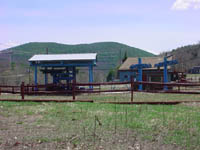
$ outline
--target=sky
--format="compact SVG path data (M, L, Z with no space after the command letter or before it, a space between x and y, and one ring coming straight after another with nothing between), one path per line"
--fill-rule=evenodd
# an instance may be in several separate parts
M55 0L0 0L0 50L14 46L30 42L54 42L68 44L72 44L89 43L109 41L120 42L135 47L143 49L156 54L174 49L186 45L199 43L200 39L200 0Z

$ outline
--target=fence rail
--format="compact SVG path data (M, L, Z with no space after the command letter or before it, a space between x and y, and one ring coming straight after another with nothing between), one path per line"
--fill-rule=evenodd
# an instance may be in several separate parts
M76 83L74 80L71 84L65 85L56 85L52 84L44 85L28 85L30 84L25 85L23 81L20 86L18 86L0 85L0 94L3 93L21 94L21 99L24 99L25 94L26 95L32 95L47 94L49 95L70 94L72 95L72 99L75 100L76 99L76 95L82 93L104 93L109 92L107 93L120 92L130 92L131 94L131 102L133 102L133 92L139 90L137 89L138 85L142 84L145 88L142 92L161 93L166 93L193 94L200 94L200 83L171 83L151 82L135 82L132 80L129 82L114 82L94 83ZM100 87L103 86L108 86L111 85L116 85L114 86L121 85L126 85L125 89L124 87L120 89L101 89ZM184 89L186 90L180 89L183 87L192 87L192 90ZM168 90L162 90L164 86L168 87ZM94 88L95 87L99 86L97 87L99 87L98 89Z

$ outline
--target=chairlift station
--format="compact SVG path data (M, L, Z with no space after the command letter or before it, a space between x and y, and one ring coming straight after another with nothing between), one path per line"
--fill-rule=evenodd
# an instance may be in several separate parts
M48 79L48 74L50 74L51 75L53 80L53 84L59 84L62 80L66 81L67 86L68 85L74 80L76 81L76 68L79 67L88 67L89 75L89 82L92 83L93 81L93 67L96 66L97 58L97 53L86 53L80 54L49 54L35 55L29 59L30 65L30 66L34 67L34 82L36 86L38 83L38 67L44 75L44 80L45 85L49 84Z

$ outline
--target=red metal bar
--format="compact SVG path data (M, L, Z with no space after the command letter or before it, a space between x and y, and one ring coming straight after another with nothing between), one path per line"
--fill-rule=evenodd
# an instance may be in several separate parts
M29 85L29 87L35 87L40 88L44 88L52 86L57 86L55 85L51 85L53 84L49 85Z
M174 105L179 104L184 102L180 101L176 101L166 102L163 101L159 102L102 102L102 103L117 104L142 104L157 105Z
M17 91L13 93L12 91L8 90L1 90L1 93L7 93L16 94L20 94L22 92L18 91Z
M156 85L161 86L167 85L169 87L174 87L174 86L178 87L179 90L178 91L174 91L170 90L164 92L162 91L156 90L158 91L145 91L143 92L164 93L169 93L188 94L200 94L200 92L194 92L182 91L181 92L180 87L194 86L192 87L199 86L200 88L200 84L194 83L170 83L152 82L148 82L142 81L144 82L133 82L133 84L132 86L132 82L114 82L96 83L78 83L74 82L71 84L73 88L72 89L71 91L45 91L43 88L54 86L58 86L56 85L51 84L47 85L40 85L36 86L34 85L30 85L24 86L24 92L22 91L21 87L17 86L0 86L1 90L1 93L13 93L13 94L22 92L21 95L22 97L23 95L24 94L61 94L72 93L73 95L73 99L75 99L75 96L76 92L79 93L92 93L111 92L120 92L131 91L131 101L133 101L133 98L134 86L139 85L137 84L149 85L156 88ZM111 85L117 85L117 84L121 85L126 84L131 84L131 88L129 89L108 90L97 90L99 91L93 90L78 90L77 86L92 86ZM37 91L34 91L34 87L41 88ZM33 92L29 92L29 87L32 88ZM11 88L10 90L8 89L2 89L5 88ZM17 88L19 88L19 89L15 89Z
M69 93L69 94L73 92L71 91L29 91L29 92L25 94L30 95L36 95L45 94L49 95L58 94L65 94Z
M49 99L44 99L46 100L42 99L44 100L37 99L39 100L35 99L22 99L24 100L16 99L0 99L0 101L6 101L21 102L89 102L93 103L93 100L75 100L77 101L71 100L61 100Z
M103 83L76 83L77 86L94 86L107 85L120 85L127 84L131 84L131 82L105 82Z
M21 86L16 86L4 85L0 85L1 88L8 88L17 87L15 88L19 87L18 88Z
M175 90L177 91L169 90L165 91L155 90L153 91L150 90L146 91L142 91L141 92L154 93L166 93L179 94L200 94L200 92L191 92L179 91ZM139 91L137 91L139 92L141 91Z
M150 101L152 102L97 102L99 103L103 103L118 104L143 104L158 105L174 105L182 103L199 103L200 101L152 101L154 102ZM44 100L28 99L21 100L17 99L0 99L0 101L6 101L21 102L89 102L93 103L95 101L91 100L75 100L77 101L71 100L62 100L48 99Z
M104 92L104 93L108 92L112 93L110 92L122 92L131 91L131 89L122 89L118 90L103 90L99 91L87 90L75 90L75 92L82 93L99 93Z
M171 83L155 82L149 82L144 81L140 82L134 82L135 85L142 84L158 85L177 86L200 86L200 84L198 83ZM76 86L93 86L108 85L116 85L131 84L131 82L106 82L102 83L76 83ZM52 86L56 86L57 85L49 84L47 85L30 85L27 87L31 87L44 88ZM0 85L1 88L19 88L19 86L14 86Z
M172 86L200 86L199 82L198 84L196 83L169 83L155 82L147 82L143 81L141 82L135 82L133 83L139 85L137 84L149 85L160 85L165 86L163 85Z
M98 90L93 91L95 90L76 90L75 88L74 93L78 92L76 93L97 93L106 92L104 93L109 92L122 92L131 91L130 89L126 89L116 90L104 90L98 91L100 90L96 91ZM39 94L37 95L42 94L49 94L47 95L56 94L63 94L70 93L68 94L72 93L73 96L73 90L71 91L35 91L27 93L25 94L30 95L37 94L35 95Z

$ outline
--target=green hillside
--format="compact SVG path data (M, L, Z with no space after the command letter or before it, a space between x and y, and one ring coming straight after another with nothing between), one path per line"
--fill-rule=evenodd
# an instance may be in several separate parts
M123 44L112 42L101 42L103 43L84 44L74 45L70 45L54 43L29 43L15 47L8 49L13 51L13 61L19 62L27 62L28 58L35 54L42 54L46 53L46 48L48 48L49 54L58 54L77 53L98 53L98 60L99 64L98 66L99 68L110 69L116 67L120 62L120 57L123 58L125 52L127 52L128 57L149 56L154 56L153 54L140 49L128 46Z
M179 63L177 66L176 64L177 70L186 72L190 69L195 66L200 66L200 43L198 44L189 45L181 47L180 47L176 49L171 50L173 51L168 52L173 55L175 59L177 59Z
M106 76L110 69L114 69L118 66L119 66L121 61L124 57L124 56L126 52L128 57L139 57L150 56L154 56L154 54L148 52L143 50L125 45L120 43L112 42L104 42L88 44L68 45L64 44L45 42L47 43L35 42L31 42L33 43L29 43L25 44L5 50L6 51L12 51L10 62L8 62L12 65L10 68L11 71L7 71L7 73L13 74L13 70L16 74L21 74L26 73L29 67L28 59L34 55L35 54L45 54L46 52L46 48L48 48L48 53L51 54L57 54L78 53L98 53L98 58L97 67L95 67L95 70L101 72L101 74L105 80Z

